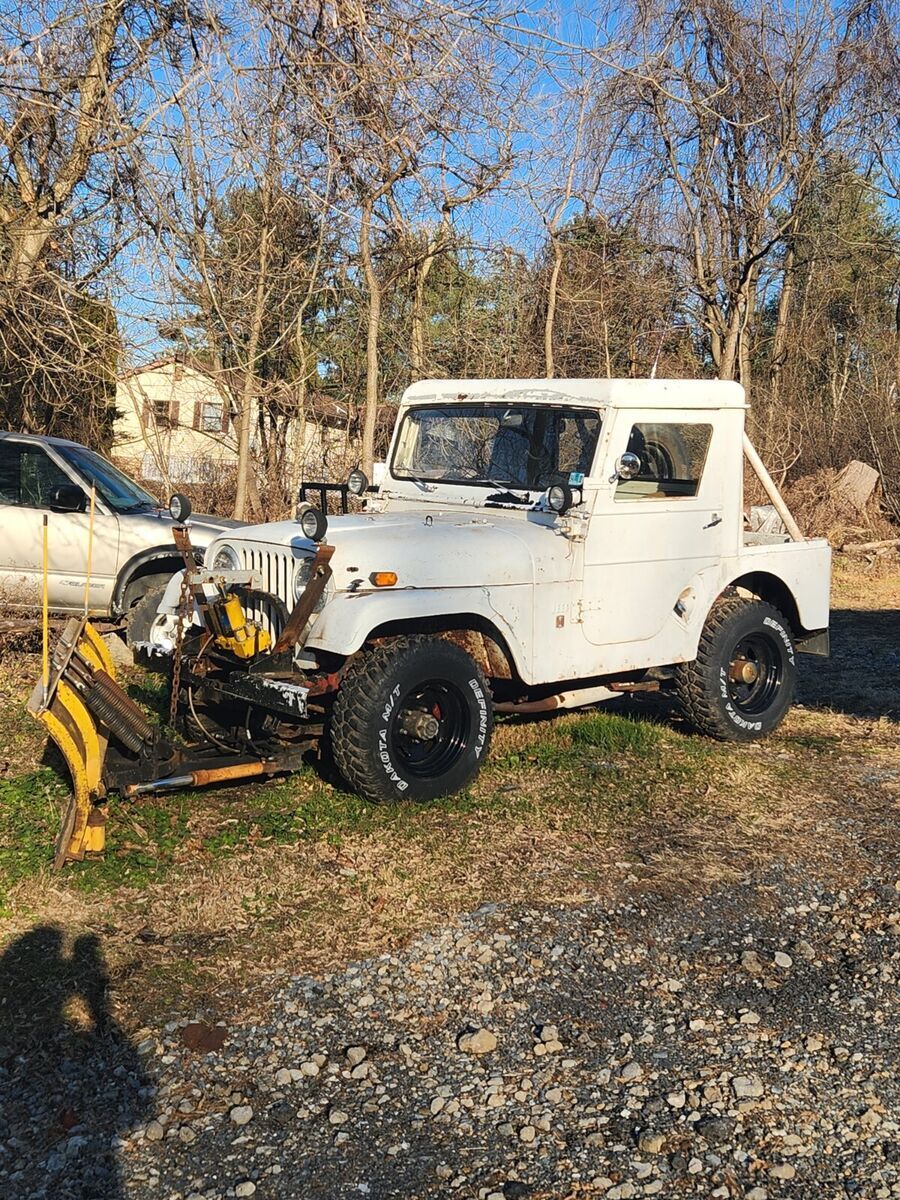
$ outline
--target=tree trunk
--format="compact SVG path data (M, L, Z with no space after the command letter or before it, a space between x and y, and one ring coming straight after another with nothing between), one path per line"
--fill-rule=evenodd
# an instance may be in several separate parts
M4 274L8 282L17 287L21 287L28 282L54 228L54 222L35 217L18 227L12 225L6 229L6 235L9 241L9 252Z
M298 317L297 326L294 342L300 367L297 385L297 394L296 409L293 415L293 434L291 440L290 459L288 479L288 503L293 506L296 502L303 475L306 439L306 406L308 386L307 375L307 358L305 340L302 329L302 318Z
M373 202L369 198L361 203L360 254L368 295L368 311L366 353L366 389L362 441L361 467L368 477L372 479L374 458L374 446L379 390L379 369L378 358L382 291L374 266L370 239Z
M778 403L781 379L787 355L787 340L788 320L793 296L795 251L792 243L789 243L784 259L782 288L779 297L772 347L769 387L770 393L770 403L773 407Z
M258 351L265 311L266 293L266 279L271 231L268 222L268 203L264 201L263 208L264 216L260 239L259 264L241 394L241 402L238 417L238 446L237 481L233 517L238 520L246 519L249 495L258 501L258 492L251 476L253 468L250 455L250 444L254 405L253 396L256 377L255 371Z
M555 373L554 344L554 332L558 290L558 284L563 258L563 246L559 239L553 236L553 264L548 285L547 306L544 325L545 378L553 378Z
M435 240L429 236L426 254L416 268L414 293L411 317L410 357L411 381L415 382L425 376L425 327L427 316L425 309L425 289L428 277L435 258Z

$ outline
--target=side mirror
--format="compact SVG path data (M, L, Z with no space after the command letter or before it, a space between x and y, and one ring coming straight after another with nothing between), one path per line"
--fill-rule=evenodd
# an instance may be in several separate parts
M49 506L52 510L60 512L78 512L84 509L86 497L82 488L74 484L63 484L55 487L50 494Z
M634 479L640 475L642 468L642 462L640 457L635 453L627 451L620 456L615 465L615 473L613 480L617 479L626 481Z

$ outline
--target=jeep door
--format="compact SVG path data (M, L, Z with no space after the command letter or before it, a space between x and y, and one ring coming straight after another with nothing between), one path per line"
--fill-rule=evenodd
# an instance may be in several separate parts
M7 606L30 607L40 603L42 591L42 527L45 514L48 518L48 585L50 608L55 611L78 611L83 605L87 564L89 517L87 496L83 492L81 511L58 511L57 488L83 487L41 444L0 438L0 590ZM119 535L118 520L98 499L96 507L91 572L90 608L107 611L116 575Z
M584 584L580 609L583 631L589 643L609 648L603 656L604 671L676 660L676 654L648 644L672 624L673 646L681 643L675 608L683 591L707 568L717 564L733 531L731 519L726 520L726 491L730 510L740 506L726 487L724 448L727 443L725 421L732 416L718 411L624 410L615 411L602 470L597 472L597 488L584 551ZM615 477L615 464L626 450L639 457L640 469L632 479Z

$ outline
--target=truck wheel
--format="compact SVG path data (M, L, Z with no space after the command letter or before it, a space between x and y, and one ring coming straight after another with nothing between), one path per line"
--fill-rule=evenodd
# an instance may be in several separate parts
M795 650L789 624L778 610L764 602L733 598L718 602L710 613L701 636L696 660L677 667L676 678L679 699L685 716L697 731L723 740L750 741L766 736L780 724L791 704L796 678Z
M404 799L424 801L458 792L473 781L488 753L493 725L492 701L486 679L469 655L453 643L441 639L419 636L399 639L360 654L348 668L336 697L331 722L331 743L334 760L342 776L355 791L374 801Z
M166 584L151 587L144 594L129 610L126 616L125 628L127 645L132 649L136 643L149 641L150 630L157 615L157 611L166 589Z

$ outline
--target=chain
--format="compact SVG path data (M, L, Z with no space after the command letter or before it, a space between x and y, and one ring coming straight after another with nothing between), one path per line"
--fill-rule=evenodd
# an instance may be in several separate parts
M186 568L183 574L177 616L173 657L173 672L170 698L169 725L174 728L177 716L182 664L183 645L187 615L188 602L191 596L189 572Z

